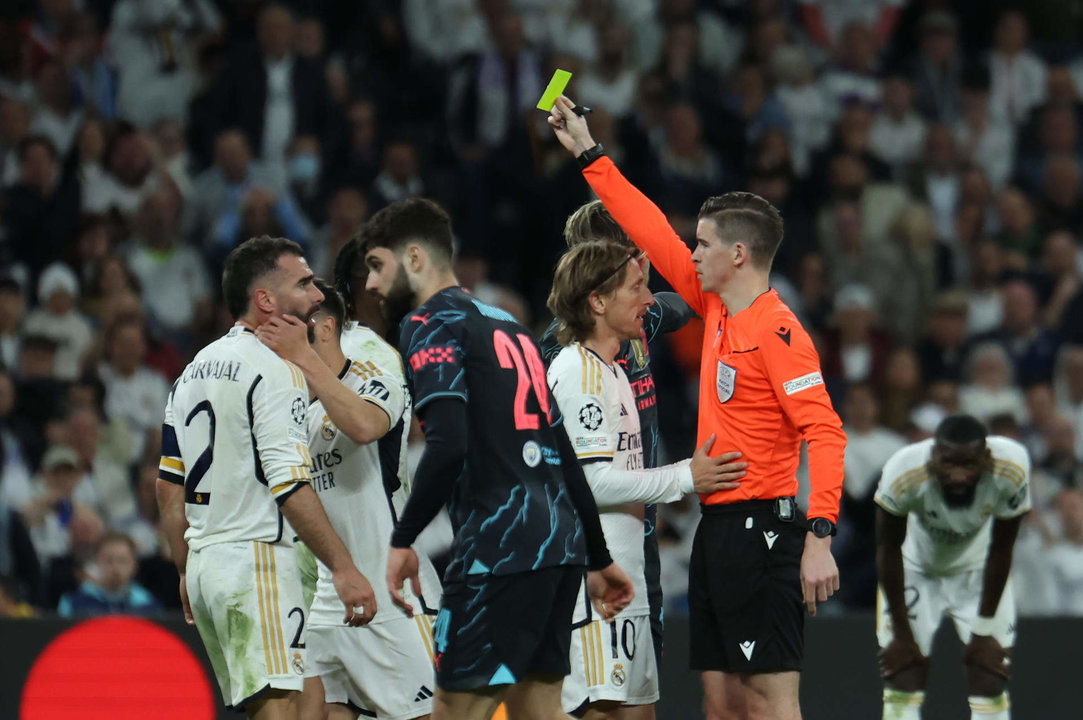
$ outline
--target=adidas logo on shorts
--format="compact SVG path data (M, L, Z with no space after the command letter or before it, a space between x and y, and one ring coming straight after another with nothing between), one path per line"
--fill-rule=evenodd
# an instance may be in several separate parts
M414 702L420 702L432 698L434 693L430 689L423 685L422 685L418 694L414 697Z

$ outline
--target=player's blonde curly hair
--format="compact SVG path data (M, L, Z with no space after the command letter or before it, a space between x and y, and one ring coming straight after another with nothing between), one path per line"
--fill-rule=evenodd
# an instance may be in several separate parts
M594 330L594 319L588 298L593 294L605 296L615 291L624 281L629 261L636 259L639 253L613 241L591 240L574 245L562 256L556 268L547 306L559 322L557 338L561 345L584 340Z

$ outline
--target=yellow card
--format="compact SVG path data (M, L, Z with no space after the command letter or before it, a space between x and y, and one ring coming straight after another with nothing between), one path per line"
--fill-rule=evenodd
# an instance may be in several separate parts
M563 93L572 77L572 73L561 69L557 69L536 106L538 109L550 112L554 106L556 101Z

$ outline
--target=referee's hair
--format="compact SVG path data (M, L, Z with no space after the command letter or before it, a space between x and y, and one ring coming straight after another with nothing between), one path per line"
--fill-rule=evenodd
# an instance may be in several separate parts
M425 198L410 198L392 204L376 213L360 229L357 238L362 256L375 248L387 248L397 255L410 243L418 243L424 245L440 269L450 269L453 256L453 237L450 218L447 212L436 203Z
M748 192L732 192L708 198L700 208L698 219L711 219L717 224L721 237L729 244L740 242L749 248L753 265L762 270L770 269L774 257L783 239L783 221L779 212L770 202L758 195Z
M613 218L600 200L594 200L583 205L569 216L564 227L563 236L568 247L573 247L578 244L590 241L611 241L622 245L633 251L635 246L633 242L621 227Z
M335 321L335 329L336 337L341 337L342 332L345 319L345 304L343 299L335 287L326 281L320 278L315 278L314 284L324 296L324 300L320 304L320 311L330 315Z
M303 257L304 253L300 245L286 238L263 235L248 239L230 252L226 259L222 279L222 288L227 307L233 319L237 320L248 311L251 290L253 283L278 269L278 261L281 256L288 254Z
M591 294L608 295L617 289L625 279L629 259L635 255L627 247L611 241L588 241L573 246L561 257L556 268L547 306L560 323L556 335L561 346L586 339L594 329L594 318L588 299Z
M979 442L984 443L987 436L987 431L984 425L973 416L964 414L956 414L945 418L936 429L934 437L937 444L966 445Z

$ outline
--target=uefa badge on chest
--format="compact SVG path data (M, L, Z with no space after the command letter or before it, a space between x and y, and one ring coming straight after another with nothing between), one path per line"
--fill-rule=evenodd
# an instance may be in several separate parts
M731 399L734 393L737 370L718 360L717 366L716 379L716 386L718 399L720 403L726 403Z

